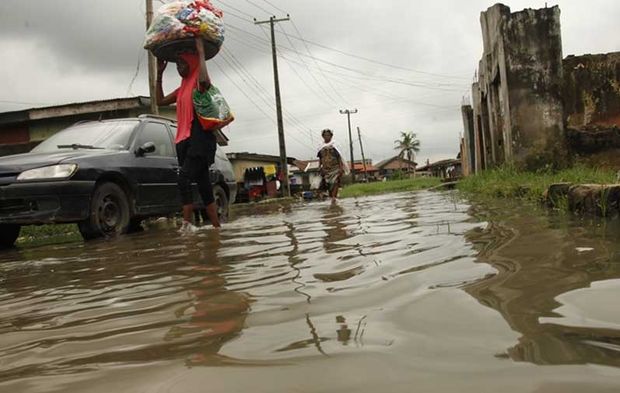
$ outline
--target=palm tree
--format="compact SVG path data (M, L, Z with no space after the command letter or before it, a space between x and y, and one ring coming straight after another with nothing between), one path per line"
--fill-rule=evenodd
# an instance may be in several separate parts
M395 141L395 150L399 151L399 157L405 157L406 155L408 162L408 170L411 170L410 166L412 161L415 159L415 155L420 152L420 142L417 138L416 134L412 132L401 132L401 139Z

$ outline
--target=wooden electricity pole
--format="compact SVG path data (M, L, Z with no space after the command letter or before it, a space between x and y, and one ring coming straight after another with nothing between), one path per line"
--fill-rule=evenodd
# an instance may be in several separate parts
M157 115L159 114L158 107L156 100L156 75L157 71L155 58L151 52L147 50L148 60L148 75L149 83L150 105L150 109L152 114ZM146 25L147 31L152 23L153 15L153 5L152 0L146 0Z
M361 152L363 165L364 171L364 178L366 182L368 180L367 173L367 169L365 157L363 147L363 143L362 143L360 127L357 127L358 135L358 137L360 145Z
M282 183L283 195L286 196L291 196L290 189L288 171L288 166L286 150L284 129L279 79L277 57L275 34L275 23L291 20L288 14L286 18L277 19L273 16L265 21L258 21L254 19L255 25L270 24L272 50L275 93L277 117L277 121L279 141L280 163L283 175Z
M347 116L348 122L349 140L351 167L352 182L355 183L355 175L354 160L353 147L353 143L350 118L351 114L355 114L359 111L357 109L351 110L347 109L345 110L340 110L341 115L342 114L346 114Z

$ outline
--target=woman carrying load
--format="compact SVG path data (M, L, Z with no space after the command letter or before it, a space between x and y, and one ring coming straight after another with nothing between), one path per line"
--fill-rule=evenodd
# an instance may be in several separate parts
M162 106L176 103L177 123L177 132L175 141L179 167L178 185L182 201L183 217L182 232L192 232L197 229L192 223L194 208L191 185L195 181L206 209L207 215L213 227L219 228L220 224L215 203L209 169L214 162L217 145L215 132L203 128L195 111L193 99L193 93L196 88L202 93L212 88L204 59L204 47L201 39L196 39L196 53L181 53L177 60L177 70L182 79L180 87L165 97L163 93L162 78L167 62L158 59L157 87L156 96L158 105Z

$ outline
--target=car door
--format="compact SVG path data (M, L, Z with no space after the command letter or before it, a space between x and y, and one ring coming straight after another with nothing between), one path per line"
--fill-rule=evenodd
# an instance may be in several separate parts
M177 170L178 166L173 142L167 127L164 123L149 121L144 124L135 139L134 146L134 151L148 142L152 142L155 146L154 152L136 156L133 172L137 183L136 208L140 214L166 213L177 210L179 206L177 187Z

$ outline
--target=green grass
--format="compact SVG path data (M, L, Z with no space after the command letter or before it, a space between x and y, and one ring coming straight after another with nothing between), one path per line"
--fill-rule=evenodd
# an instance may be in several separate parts
M22 246L26 245L31 246L78 241L83 240L78 230L77 225L73 224L58 224L56 225L27 226L21 227L20 236L16 242L18 246Z
M340 192L340 197L345 198L382 194L387 193L412 191L431 188L442 184L439 178L416 178L414 179L397 180L384 182L362 183L347 186Z
M520 171L508 166L486 171L480 174L467 177L458 184L458 189L473 196L497 198L513 198L537 201L541 199L545 190L552 184L565 182L577 184L604 184L615 183L616 175L614 171L594 168L579 165L572 168L560 171L550 171L528 172Z

